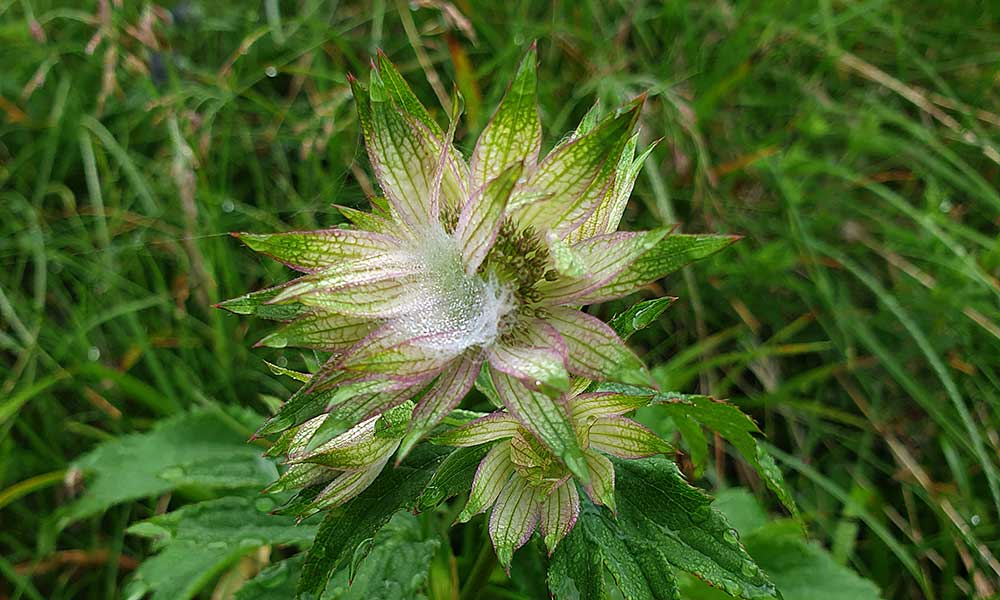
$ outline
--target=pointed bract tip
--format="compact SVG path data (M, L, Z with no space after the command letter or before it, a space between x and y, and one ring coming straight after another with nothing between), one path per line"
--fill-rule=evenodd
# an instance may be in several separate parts
M529 45L529 51L533 52L537 50L537 46L538 42L537 38L533 39Z
M229 232L230 235L235 238L240 239L244 233L236 231L232 231L234 232Z
M357 81L357 77L351 72L347 72L346 77L347 80L349 84L353 84Z

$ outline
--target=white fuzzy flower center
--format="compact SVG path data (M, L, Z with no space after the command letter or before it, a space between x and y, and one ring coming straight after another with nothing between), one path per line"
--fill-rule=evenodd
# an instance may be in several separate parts
M489 345L497 337L500 321L512 308L511 294L493 278L485 279L477 274L470 275L466 272L457 241L438 225L433 225L408 250L409 257L422 266L414 286L411 300L404 311L392 319L393 325L402 336L416 340L419 345L449 355L456 356L468 348Z

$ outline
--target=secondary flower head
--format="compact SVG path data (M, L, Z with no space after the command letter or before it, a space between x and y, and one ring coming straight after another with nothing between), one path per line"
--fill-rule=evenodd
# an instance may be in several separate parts
M435 443L462 447L495 443L480 463L475 475L467 504L459 516L459 521L465 522L490 508L489 533L501 564L508 569L514 552L527 542L536 527L540 529L550 555L561 539L572 530L579 512L580 498L573 475L552 452L508 413L499 411L475 420L433 439ZM630 395L614 392L595 392L567 396L559 400L567 407L577 440L584 453L588 477L579 481L592 501L615 511L614 468L606 453L626 460L672 452L671 447L654 433L623 415L649 403L650 395Z
M452 113L448 130L441 128L383 54L373 64L368 88L351 78L369 159L384 197L372 198L372 212L341 208L351 224L322 230L271 234L235 234L252 249L271 256L304 274L291 282L222 303L229 310L288 322L259 343L271 347L300 347L329 352L329 359L258 433L308 434L310 419L322 413L349 427L413 401L412 417L395 451L399 460L459 403L479 377L493 388L510 415L576 477L587 479L588 463L565 407L556 400L570 388L571 378L632 383L649 381L641 361L606 324L580 310L582 306L627 295L698 256L698 248L663 229L641 232L616 232L633 185L649 149L637 156L635 127L644 98L639 98L602 117L594 107L575 130L540 160L541 126L536 101L535 48L523 60L498 109L481 134L468 162L452 144L459 115Z

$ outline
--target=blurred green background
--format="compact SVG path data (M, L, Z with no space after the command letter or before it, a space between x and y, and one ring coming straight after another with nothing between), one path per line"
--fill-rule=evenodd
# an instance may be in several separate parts
M794 490L814 539L879 586L886 598L991 598L1000 592L1000 238L1000 4L988 0L743 2L413 0L213 2L64 2L0 0L0 598L111 598L151 548L124 528L165 508L170 496L120 505L61 530L54 516L81 487L68 465L99 442L151 428L155 422L193 406L241 406L265 415L291 387L271 374L261 360L296 362L296 356L251 348L267 324L224 314L210 304L288 278L282 266L262 261L226 234L237 229L263 232L330 226L343 220L331 203L362 207L372 185L346 80L348 71L366 77L369 57L381 47L443 121L437 98L448 98L453 81L466 99L459 144L468 152L531 39L539 40L540 104L547 148L573 127L597 97L607 109L643 92L650 94L640 121L643 145L662 137L639 180L623 228L679 223L684 231L741 233L743 242L662 282L663 291L681 298L657 324L634 339L664 389L726 397L754 416ZM780 514L751 471L720 442L702 471L684 461L687 474L703 487L750 486ZM599 308L608 317L627 303Z

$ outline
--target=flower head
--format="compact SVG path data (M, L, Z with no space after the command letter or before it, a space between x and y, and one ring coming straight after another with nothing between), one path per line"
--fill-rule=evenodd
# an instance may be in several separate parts
M558 400L571 388L571 378L632 383L649 381L643 363L606 324L580 310L582 306L627 295L690 260L690 245L677 245L666 229L641 232L616 232L646 151L636 157L636 124L644 98L639 98L601 118L595 106L576 130L540 160L541 127L536 101L535 48L530 49L497 110L482 133L468 162L452 144L459 114L453 114L447 131L438 125L383 54L373 65L368 88L351 77L369 161L385 198L372 198L372 212L341 208L351 224L322 230L271 234L236 234L252 249L271 256L303 274L291 282L222 303L224 309L288 322L259 343L274 347L296 346L329 352L330 358L260 431L305 433L316 414L329 414L336 422L361 423L412 400L412 417L396 449L398 461L460 402L482 373L511 417L576 477L587 479L588 461L565 408Z
M672 452L671 446L645 427L623 415L649 403L651 396L606 392L594 392L567 396L560 399L567 407L577 440L584 453L588 478L576 478L552 452L507 412L499 411L475 420L433 439L435 443L457 446L473 446L495 442L477 469L467 504L459 516L462 523L490 508L489 532L500 562L508 569L514 552L527 542L536 527L540 529L550 555L562 538L572 530L579 512L578 481L593 502L616 510L614 491L614 468L606 453L626 460Z

